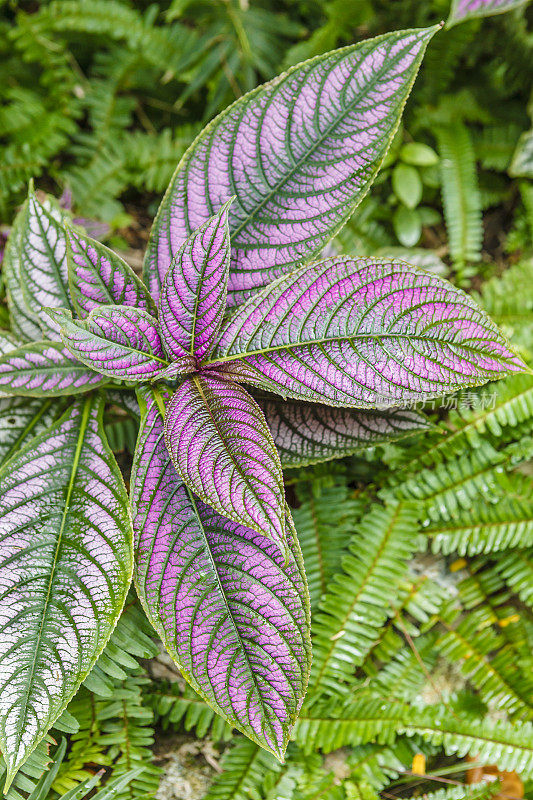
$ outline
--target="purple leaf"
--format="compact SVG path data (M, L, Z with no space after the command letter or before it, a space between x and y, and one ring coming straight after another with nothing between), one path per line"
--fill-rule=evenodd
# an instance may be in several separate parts
M471 18L489 16L505 12L526 4L529 0L453 0L449 19L448 20L448 27Z
M28 308L36 315L45 338L59 339L57 325L41 312L43 307L64 307L71 308L71 302L68 291L68 273L66 251L66 236L60 211L48 202L47 206L38 202L31 187L25 218L22 226L20 244L21 261L20 274L22 282L22 292Z
M176 391L167 409L165 420L165 439L173 463L182 480L206 503L235 522L245 525L271 539L284 551L287 547L285 533L285 508L283 478L279 458L266 422L258 405L243 387L204 373L187 378Z
M290 397L328 404L369 408L404 405L413 401L421 401L485 382L525 368L522 362L510 349L498 329L470 297L441 278L401 263L341 257L326 260L279 279L241 306L224 327L210 365L232 378Z
M145 281L154 296L158 295L169 265L186 238L232 196L237 195L229 213L229 228L233 247L229 283L229 304L238 303L240 297L314 257L349 217L372 183L393 137L429 40L439 28L433 28L395 32L310 59L239 99L202 131L178 165L155 220L145 260Z
M7 394L27 396L57 396L74 394L91 390L105 383L105 377L91 370L74 358L62 343L46 341L31 343L20 347L0 357L0 391Z
M80 317L86 317L91 310L102 305L123 305L139 308L155 313L155 305L147 289L126 262L111 250L93 239L69 227L67 231L69 282L73 303Z
M181 357L184 351L202 360L212 351L225 312L230 253L228 222L229 203L226 203L217 214L212 217L190 236L178 251L165 277L159 301L159 314L162 338L167 352L170 356Z
M123 479L103 434L103 401L95 395L73 401L63 418L29 442L0 469L0 652L0 744L8 769L8 782L68 704L104 648L122 608L132 575L132 531Z
M130 381L149 381L163 371L168 365L163 351L156 320L147 311L127 306L103 306L94 309L85 320L74 320L68 311L61 309L46 310L60 325L61 336L64 343L75 358L104 375Z
M425 418L414 410L392 409L383 412L338 408L265 396L258 401L264 413L278 451L283 469L297 467L343 457L380 443L398 439L429 427Z
M135 583L146 613L188 682L226 721L281 758L305 692L310 667L309 600L299 547L288 516L287 537L290 550L288 562L268 538L221 516L192 494L175 472L164 443L162 416L151 392L144 389L139 394L143 416L132 473L132 509L136 539Z

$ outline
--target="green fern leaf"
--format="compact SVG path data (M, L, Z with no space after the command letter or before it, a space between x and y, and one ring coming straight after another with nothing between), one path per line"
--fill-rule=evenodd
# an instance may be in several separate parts
M442 186L442 195L446 225L449 239L450 254L457 268L464 267L467 262L479 261L481 254L482 236L481 201L477 182L475 156L469 131L463 123L458 122L450 125L438 127L436 131L439 149Z
M386 507L375 505L356 526L349 548L350 554L342 559L342 573L337 574L329 586L314 620L313 662L309 684L309 699L315 701L322 691L340 691L341 684L351 679L356 665L361 664L369 650L379 637L381 628L392 611L399 584L406 572L408 560L413 554L417 541L416 531L417 513L409 504L392 503Z

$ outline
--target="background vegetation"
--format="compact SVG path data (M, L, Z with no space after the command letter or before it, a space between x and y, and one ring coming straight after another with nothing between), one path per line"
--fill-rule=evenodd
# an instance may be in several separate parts
M336 463L285 474L310 581L315 654L310 689L286 764L281 765L254 744L230 731L157 655L159 650L133 596L104 654L47 744L39 748L18 778L9 799L153 798L165 767L159 797L199 798L214 773L208 800L348 800L428 796L435 800L533 796L533 561L533 377L522 374L427 409L431 432ZM203 124L235 98L294 63L327 50L390 30L431 24L448 16L449 0L182 0L154 3L119 0L54 0L46 2L0 2L0 219L7 228L32 176L39 187L55 194L70 191L75 213L107 222L112 243L129 249L133 263L148 234L150 220L180 155ZM473 293L531 364L533 357L533 147L531 90L533 70L532 8L467 22L440 33L432 42L394 144L375 185L339 238L343 252L362 255L393 254L444 275ZM135 435L135 418L109 417L108 431L126 469Z

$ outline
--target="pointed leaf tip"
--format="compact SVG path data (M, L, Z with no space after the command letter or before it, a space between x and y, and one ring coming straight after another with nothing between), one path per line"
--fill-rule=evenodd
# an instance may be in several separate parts
M156 319L146 310L129 306L103 306L94 308L86 319L72 319L71 315L63 313L60 319L62 340L73 356L83 363L104 375L128 381L148 381L163 371L168 365L161 343ZM58 318L58 314L54 309L53 314Z
M186 352L200 361L209 355L215 343L225 311L230 258L230 239L228 223L228 212L232 199L223 205L218 212L209 219L188 237L176 254L166 274L159 300L159 318L164 346L170 357L182 358Z
M392 32L310 59L243 97L219 115L195 140L178 165L155 219L146 255L144 277L155 297L159 293L169 264L185 241L230 195L236 194L228 215L232 244L227 304L235 305L249 293L316 256L350 216L373 182L395 132L429 40L440 27ZM310 195L308 186L312 183L316 190Z
M80 317L85 317L95 308L105 305L124 305L142 309L155 314L156 310L154 302L145 286L126 262L109 248L71 226L67 226L67 254L69 287L75 308Z
M224 517L194 496L177 475L164 442L163 421L152 390L138 389L142 419L132 473L132 509L137 550L135 579L138 593L149 618L186 679L216 712L239 730L281 760L306 690L310 666L309 601L301 555L289 514L287 518L287 539L290 551L288 562L271 540Z
M250 395L240 386L204 372L187 379L179 387L168 406L165 421L165 441L176 470L184 482L205 502L225 516L271 539L284 552L288 551L285 532L284 487L280 461L270 432L260 408Z
M525 366L510 348L501 332L470 296L443 279L400 262L367 258L335 257L303 268L274 282L243 304L222 329L220 339L209 366L235 380L297 399L333 405L366 408L400 407L411 402L421 402L522 371Z

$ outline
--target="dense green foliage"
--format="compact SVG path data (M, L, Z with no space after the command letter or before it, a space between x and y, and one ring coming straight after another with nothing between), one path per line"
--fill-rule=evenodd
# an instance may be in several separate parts
M309 692L284 766L244 737L236 737L192 690L151 678L144 660L157 654L150 628L132 600L95 669L46 744L39 746L15 781L8 799L153 798L161 772L151 759L155 728L213 740L222 754L223 771L210 788L209 800L365 800L426 795L433 800L483 800L497 793L498 783L464 787L466 758L518 772L533 792L533 561L533 377L519 375L427 409L432 431L343 461L285 473L309 579L313 614L314 656ZM124 212L153 211L182 152L203 123L242 93L306 57L385 31L431 24L448 16L449 0L178 0L156 3L115 0L54 0L42 3L5 1L0 3L0 218L8 226L30 178L54 193L71 188L75 212L123 226ZM491 19L475 19L441 32L430 47L399 132L375 185L339 236L344 252L370 255L390 253L443 274L471 291L531 365L533 356L533 148L528 104L533 74L532 9L523 8ZM110 442L128 464L137 421L115 407L106 420ZM411 774L414 753L426 754L429 776ZM442 790L437 780L444 777L458 783ZM326 754L343 747L336 760Z

